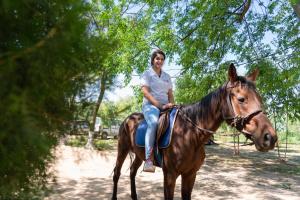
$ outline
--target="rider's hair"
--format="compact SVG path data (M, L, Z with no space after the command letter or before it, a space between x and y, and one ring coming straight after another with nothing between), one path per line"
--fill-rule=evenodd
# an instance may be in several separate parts
M159 54L163 55L165 61L165 56L166 58L165 54L162 50L158 49L154 51L151 56L151 66L153 66L154 61L155 57Z

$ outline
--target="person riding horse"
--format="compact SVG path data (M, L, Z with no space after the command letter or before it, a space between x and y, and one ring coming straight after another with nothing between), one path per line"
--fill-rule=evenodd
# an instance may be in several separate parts
M151 67L144 72L141 78L141 89L144 96L143 99L142 111L148 126L145 137L145 158L146 158L143 170L146 172L155 172L155 167L151 158L157 128L158 124L160 111L170 108L174 105L174 100L172 88L172 83L170 75L163 71L162 69L165 59L165 53L158 49L153 52L151 58Z
M183 200L190 200L197 173L204 162L205 156L205 144L221 125L225 121L228 125L232 126L252 141L258 151L265 152L274 149L277 139L277 134L266 114L263 110L263 106L262 99L256 89L255 83L258 73L258 69L247 76L238 76L234 64L230 64L228 71L228 80L217 89L204 97L198 102L188 105L179 106L177 115L173 125L172 137L168 147L159 150L162 152L162 168L164 176L164 199L169 200L173 200L176 180L181 175L181 195ZM133 113L125 118L120 127L118 143L118 151L115 168L114 166L112 199L117 199L117 186L121 171L122 166L126 157L130 152L136 154L130 168L131 198L135 200L137 199L135 180L136 174L138 169L146 158L145 155L145 148L137 145L135 137L140 124L144 122L144 115L141 113ZM160 54L158 64L153 60L154 66L161 69L164 58L163 54ZM153 103L155 108L160 107L162 102L152 99L151 103ZM173 95L170 95L171 99L168 99L169 104L164 107L174 104ZM159 76L155 78L162 78L162 72ZM149 95L149 88L147 93L146 91L145 96ZM170 90L172 86L164 88ZM145 86L143 90L147 90ZM169 83L165 82L166 86Z

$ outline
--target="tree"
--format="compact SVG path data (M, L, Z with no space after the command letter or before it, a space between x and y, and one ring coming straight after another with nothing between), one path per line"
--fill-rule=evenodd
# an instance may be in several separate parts
M0 23L1 27L0 34L0 73L1 81L0 88L1 110L0 123L0 199L31 199L34 194L41 191L48 176L47 167L52 158L51 149L56 145L61 134L65 130L67 122L72 119L74 108L71 103L73 96L77 95L84 87L90 68L82 62L88 55L89 51L86 45L87 21L83 15L88 9L87 5L82 1L69 0L63 1L50 1L39 0L25 1L5 0L0 2Z
M138 4L126 1L94 1L91 5L94 9L88 13L90 17L92 29L90 34L94 37L100 37L107 38L107 41L111 42L104 48L105 44L95 43L99 46L99 50L103 51L103 48L107 49L109 53L105 60L98 62L93 61L92 65L99 66L96 68L100 71L94 73L94 80L99 80L100 84L99 94L96 102L93 108L92 116L92 121L90 129L89 138L86 147L93 148L93 144L94 126L97 114L104 96L105 96L105 91L115 85L114 81L117 75L122 73L126 74L127 80L128 82L130 79L130 75L134 69L145 69L147 61L145 54L148 55L150 47L147 43L147 41L143 36L148 29L149 22L147 12L144 14L140 11L133 14L128 12L130 7ZM93 56L97 57L97 53Z
M104 126L109 127L112 125L120 125L121 123L125 118L126 117L133 112L134 105L134 101L129 101L126 99L115 102L107 101L106 100L99 111L99 115L101 118Z
M299 71L299 58L297 55L300 46L299 31L300 22L291 6L296 2L294 0L290 4L285 1L268 1L252 0L240 1L233 0L229 1L156 1L148 4L153 13L152 17L157 19L151 26L155 43L171 52L170 55L177 55L177 63L183 67L182 72L177 79L176 86L176 99L183 103L187 103L199 99L227 79L223 75L224 65L229 62L234 62L239 66L248 70L255 65L257 67L266 60L272 60L272 65L281 73L291 75L291 72ZM293 81L288 81L288 90L295 94L299 94L299 89L298 85L299 77L292 74ZM297 110L296 98L292 98L294 102L291 106ZM259 77L264 79L264 73ZM273 90L276 88L271 86ZM293 116L298 115L294 113Z

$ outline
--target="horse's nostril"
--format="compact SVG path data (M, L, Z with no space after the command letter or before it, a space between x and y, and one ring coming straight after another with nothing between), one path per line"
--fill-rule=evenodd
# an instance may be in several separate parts
M264 141L270 141L272 137L270 133L266 133L264 137Z

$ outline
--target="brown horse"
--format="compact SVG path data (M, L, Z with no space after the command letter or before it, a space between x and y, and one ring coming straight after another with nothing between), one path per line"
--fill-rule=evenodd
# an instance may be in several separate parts
M262 104L261 99L255 88L255 81L258 74L258 69L246 77L237 76L236 70L233 64L231 64L228 71L229 81L215 91L203 98L200 102L190 105L180 107L174 126L172 138L171 142L168 148L162 150L163 158L164 190L164 195L165 199L173 199L175 183L178 176L181 175L182 179L182 184L181 193L182 199L190 199L196 176L196 172L199 170L205 159L205 151L204 146L210 135L216 131L223 121L226 121L229 125L233 126L253 141L257 149L264 152L273 149L277 140L277 136L268 118L262 111ZM142 113L133 113L124 120L119 131L118 152L113 179L114 183L112 199L117 199L117 185L122 165L127 155L130 151L135 153L135 158L130 168L131 192L132 199L137 199L135 180L136 173L145 158L145 149L135 145L135 131L138 125L143 119Z

